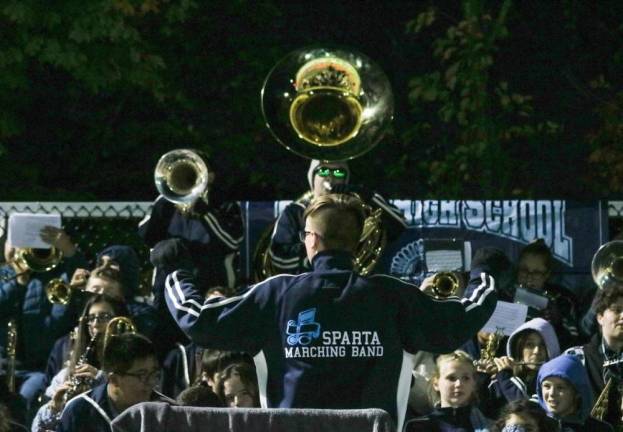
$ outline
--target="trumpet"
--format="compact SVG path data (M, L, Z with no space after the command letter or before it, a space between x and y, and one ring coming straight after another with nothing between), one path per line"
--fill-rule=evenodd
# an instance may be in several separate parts
M32 248L17 248L13 259L8 263L13 263L19 268L24 270L9 277L4 277L0 280L7 282L30 272L39 273L43 273L51 270L58 266L64 256L61 250L54 247L48 249Z
M439 272L434 275L432 282L432 291L435 298L447 298L456 295L459 289L460 283L458 276L453 272L446 271L442 272Z
M188 149L177 149L164 154L159 160L156 166L154 174L154 178L156 186L159 192L164 198L173 203L184 213L189 213L196 200L201 197L207 200L209 173L207 165L203 157L200 152Z
M71 299L73 293L77 291L85 293L85 287L72 285L66 282L61 278L54 278L47 283L45 289L47 300L54 304L58 304L67 305Z

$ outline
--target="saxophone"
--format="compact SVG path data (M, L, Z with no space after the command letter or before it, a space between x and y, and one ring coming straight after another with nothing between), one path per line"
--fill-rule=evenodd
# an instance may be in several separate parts
M6 379L8 390L13 393L15 392L15 383L16 361L17 332L17 327L15 319L9 321L8 325L7 338L7 356Z

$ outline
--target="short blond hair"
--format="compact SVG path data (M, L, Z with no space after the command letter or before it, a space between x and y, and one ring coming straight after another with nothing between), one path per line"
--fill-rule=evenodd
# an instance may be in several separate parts
M304 219L310 218L318 229L318 233L325 248L330 249L345 250L353 253L357 248L363 229L365 218L362 201L358 198L352 195L344 194L328 194L317 197L313 200L304 212Z

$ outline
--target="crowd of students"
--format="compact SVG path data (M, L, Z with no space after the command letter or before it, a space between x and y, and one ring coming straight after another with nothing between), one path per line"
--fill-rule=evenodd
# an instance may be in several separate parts
M16 390L8 391L5 379L0 387L0 431L108 431L112 420L125 409L146 400L198 407L260 407L261 387L256 372L259 339L270 340L270 329L259 327L266 317L248 305L250 302L267 303L254 286L236 292L233 259L241 242L242 220L235 204L203 201L187 214L160 197L139 230L149 246L155 247L151 261L158 270L148 300L138 298L139 261L133 248L112 244L97 255L93 269L64 231L45 232L44 235L51 245L65 251L65 259L49 272L35 273L20 268L12 245L5 245L6 264L0 269L0 322L4 329L9 320L16 320L18 331ZM447 309L438 309L449 317L458 314L463 320L478 312L478 320L485 320L496 300L485 293L493 291L493 279L498 300L515 301L518 290L529 290L547 299L545 307L529 309L528 319L508 337L491 344L492 335L479 332L464 335L465 329L438 329L438 322L413 330L417 335L395 336L413 354L410 402L405 417L398 413L404 431L610 431L621 426L621 375L619 363L623 346L623 286L612 284L598 290L591 305L584 307L570 290L553 283L554 263L550 250L541 240L525 246L515 266L502 252L493 248L478 249L472 261L471 281L460 300L425 300L407 291L419 288L380 275L358 281L349 276L346 288L356 293L348 302L362 304L366 313L387 307L379 302L388 301L396 309L397 324L414 323L411 302L422 308L422 317L442 303L452 304ZM298 218L296 260L302 268L288 269L293 272L324 272L318 280L303 275L282 279L278 288L274 280L263 283L267 293L272 286L279 292L277 302L288 298L288 289L308 284L311 287L327 281L326 271L312 268L320 264L346 266L351 254L335 253L323 243L331 242L331 225L305 207ZM204 346L210 335L192 340L185 335L200 331L188 320L195 314L213 319L204 310L214 308L218 325L237 314L230 308L238 304L261 322L245 322L244 335L248 352ZM296 332L303 324L316 325L312 306L293 321L284 312L261 306L284 322L283 329L292 347L321 336ZM324 185L334 171L341 175L336 184L347 181L348 168L334 163L328 168L311 163L310 187ZM50 304L45 294L46 283L59 276L72 286L68 304ZM322 406L356 407L357 395L324 393L320 385L314 399ZM136 329L107 337L108 325L115 317L130 317ZM282 380L302 386L304 371L289 369ZM377 320L380 328L395 318L372 314L357 318L357 323ZM354 369L375 363L371 359L350 360ZM366 391L384 395L382 378ZM191 293L206 304L184 307ZM356 291L374 285L367 299L357 298ZM168 244L166 249L157 246L171 237L186 241ZM458 338L465 343L455 351L446 349ZM372 354L379 357L388 356L389 344ZM0 347L6 347L6 332L0 331ZM338 324L340 308L333 317L322 317ZM291 403L296 406L297 390L292 390ZM389 287L387 293L378 292L377 285ZM284 219L279 221L275 233L281 232ZM306 206L313 207L319 200L311 200ZM277 256L288 248L274 249ZM217 346L235 345L220 341ZM430 347L430 353L416 346Z

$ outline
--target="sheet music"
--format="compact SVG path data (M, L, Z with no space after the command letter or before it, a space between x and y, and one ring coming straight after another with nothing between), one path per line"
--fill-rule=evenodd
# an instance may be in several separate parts
M435 272L462 269L463 267L463 260L461 250L434 250L425 252L426 260L426 264L428 272Z
M526 321L528 306L521 304L498 301L496 308L489 320L481 330L482 332L494 333L498 329L502 331L504 335L509 336L520 326Z
M43 227L50 226L61 228L61 214L43 214L21 213L12 213L9 218L8 235L8 243L14 247L25 248L41 248L45 249L50 248L50 244L43 242L40 237L40 232Z

